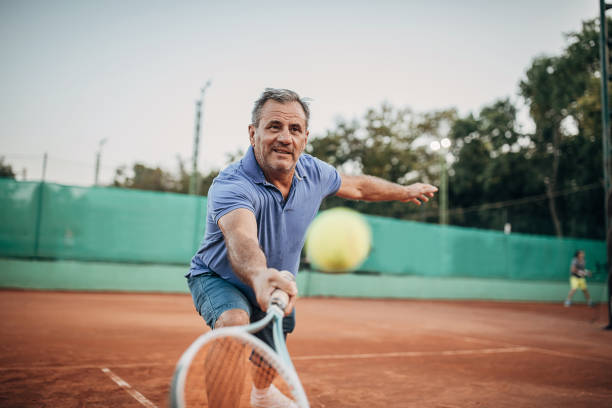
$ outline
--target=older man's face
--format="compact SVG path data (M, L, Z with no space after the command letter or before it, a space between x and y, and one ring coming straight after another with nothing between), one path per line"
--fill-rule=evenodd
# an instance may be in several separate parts
M250 124L249 128L250 142L254 149L256 159L266 175L292 174L299 157L305 148L309 133L306 128L306 118L303 108L298 102L280 103L269 99L263 106L258 127Z

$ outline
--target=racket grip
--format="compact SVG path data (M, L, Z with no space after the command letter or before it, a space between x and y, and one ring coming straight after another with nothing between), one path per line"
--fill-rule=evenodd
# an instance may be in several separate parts
M270 305L274 305L278 306L283 311L289 302L289 298L288 294L281 290L277 288L272 293L270 301ZM294 275L287 271L281 271L281 273L286 280L295 281Z

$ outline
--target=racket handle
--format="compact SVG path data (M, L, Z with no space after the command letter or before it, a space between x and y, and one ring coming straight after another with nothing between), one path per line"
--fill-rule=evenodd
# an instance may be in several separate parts
M273 291L270 301L270 305L274 305L278 306L283 311L289 302L289 298L288 294L278 288ZM281 271L281 273L285 279L296 282L295 281L294 275L287 271Z

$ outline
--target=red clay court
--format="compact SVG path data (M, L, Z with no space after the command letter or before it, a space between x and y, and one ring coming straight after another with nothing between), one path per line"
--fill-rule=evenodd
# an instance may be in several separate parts
M458 301L373 300L329 298L303 298L298 301L298 327L287 343L312 407L352 407L612 407L612 332L601 330L606 318L604 304L599 310L580 305L567 309L560 304ZM204 323L194 310L189 294L164 295L156 294L2 291L0 295L0 382L0 407L164 407L168 405L169 383L176 361L187 346L206 329Z

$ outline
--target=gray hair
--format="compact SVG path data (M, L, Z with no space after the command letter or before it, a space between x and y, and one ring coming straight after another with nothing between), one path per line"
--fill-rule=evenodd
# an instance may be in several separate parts
M261 113L264 105L268 100L273 100L277 102L285 104L285 103L298 102L303 109L306 119L306 127L307 129L310 116L310 109L308 105L308 98L302 98L294 91L286 89L266 88L259 98L255 103L252 113L251 123L258 128L261 117Z

